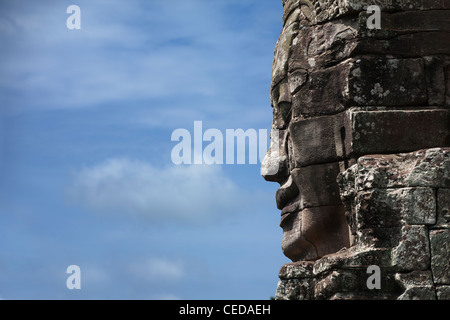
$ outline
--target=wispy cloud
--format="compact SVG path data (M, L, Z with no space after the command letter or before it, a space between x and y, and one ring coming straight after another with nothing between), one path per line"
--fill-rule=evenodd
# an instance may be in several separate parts
M185 265L182 261L178 260L171 260L164 258L152 257L138 263L134 263L129 267L129 271L133 274L133 276L141 280L150 281L148 282L159 281L170 282L179 280L186 275Z
M3 96L0 102L17 110L85 107L98 103L152 99L156 97L163 97L189 95L210 96L227 92L237 92L236 81L240 79L239 74L254 75L255 70L248 66L261 58L261 53L257 51L262 38L255 36L261 28L255 25L237 28L226 17L227 6L236 5L237 1L212 3L199 0L185 1L122 1L118 7L106 1L82 1L78 3L82 11L82 30L68 31L64 22L68 16L65 12L65 4L61 2L56 7L51 0L33 3L19 1L18 5L10 1L3 5L4 14L0 16L0 28L7 31L0 38L8 47L0 56L2 60L0 80ZM271 66L267 62L267 75Z
M113 158L92 167L85 167L74 172L71 185L67 191L68 199L73 203L84 205L94 211L109 213L115 213L136 215L147 219L153 222L207 222L238 211L247 203L254 201L223 173L220 166L170 166L163 168L157 168L146 162L121 158Z

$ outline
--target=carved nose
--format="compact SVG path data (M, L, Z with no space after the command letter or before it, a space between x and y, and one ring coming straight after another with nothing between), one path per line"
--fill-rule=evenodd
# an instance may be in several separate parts
M290 108L290 106L292 101L292 97L290 92L288 83L285 81L280 84L279 88L277 104L279 106L282 104L288 104Z
M280 130L272 129L271 136L271 140L270 147L265 156L262 162L261 167L261 173L264 179L267 181L277 182L281 184L288 178L288 158L285 150L286 138L286 130Z

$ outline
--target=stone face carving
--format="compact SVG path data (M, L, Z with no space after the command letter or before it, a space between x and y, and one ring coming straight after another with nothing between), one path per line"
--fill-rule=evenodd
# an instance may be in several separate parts
M360 157L355 165L343 172L339 173L337 179L345 209L345 214L352 230L352 246L313 261L300 261L287 264L281 268L279 275L280 279L276 295L277 299L448 299L450 287L450 229L447 223L450 217L442 217L442 209L446 215L446 208L450 203L450 198L444 196L450 189L450 148L440 148L424 149L409 153L382 155L369 155ZM372 265L380 266L381 290L372 290L367 287L367 268Z
M282 251L293 263L282 266L276 297L282 299L450 299L450 70L450 0L402 1L375 0L367 1L284 0L283 28L275 48L270 96L273 109L273 129L279 129L279 144L271 144L262 168L268 164L278 163L279 172L263 175L266 180L281 183L276 195L277 206L281 211ZM381 290L368 290L366 268L374 264L381 268ZM381 10L381 29L367 29L367 5L379 5ZM278 153L271 150L278 146Z

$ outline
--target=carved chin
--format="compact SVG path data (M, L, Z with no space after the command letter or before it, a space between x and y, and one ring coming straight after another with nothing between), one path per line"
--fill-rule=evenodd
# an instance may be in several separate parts
M282 220L280 224L283 230L282 246L282 250L285 256L293 261L308 260L314 260L320 258L314 245L303 236L301 228L302 226L302 211L298 212L288 213L282 216Z
M350 246L348 225L346 222L344 212L342 206L321 206L323 207L307 208L298 212L287 213L282 216L280 225L283 230L282 249L284 254L293 261L301 261L314 260L326 255L334 253L344 248Z

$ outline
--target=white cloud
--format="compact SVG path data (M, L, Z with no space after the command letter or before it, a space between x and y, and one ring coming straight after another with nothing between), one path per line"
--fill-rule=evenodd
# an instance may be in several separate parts
M92 210L102 212L138 215L154 222L207 222L237 211L248 203L252 197L246 197L244 192L237 187L223 172L220 166L214 165L171 166L164 168L157 168L146 162L121 158L113 158L92 167L85 167L74 172L71 185L67 191L68 198L72 202L86 206Z
M82 278L82 282L84 282L90 286L103 286L110 285L111 283L111 276L108 272L108 268L102 267L104 266L92 265L82 265L84 266L80 266L81 270Z
M153 257L139 263L135 263L130 266L129 270L133 275L135 277L141 280L150 281L175 281L179 280L186 275L185 267L183 262L178 260L171 260L164 258L157 258Z
M267 37L258 37L261 25L252 25L245 29L237 31L229 27L225 14L232 2L218 2L192 1L131 1L114 4L109 1L79 1L82 12L82 29L78 31L68 31L65 25L66 15L64 2L57 5L50 1L13 5L11 0L5 8L6 19L0 16L0 30L9 29L4 52L0 53L1 62L0 85L6 89L0 102L16 111L25 111L30 108L57 109L86 107L101 103L151 99L187 95L205 96L224 95L224 92L245 95L240 74L255 74L254 79L261 79L265 73L270 76L271 60L266 62L266 70L254 65L261 57L259 50ZM155 105L151 109L159 109Z

